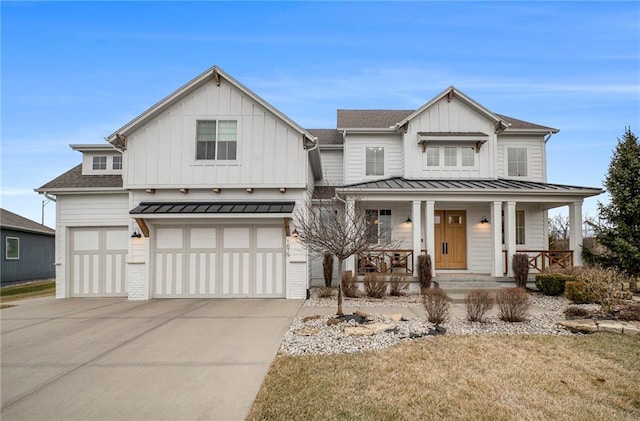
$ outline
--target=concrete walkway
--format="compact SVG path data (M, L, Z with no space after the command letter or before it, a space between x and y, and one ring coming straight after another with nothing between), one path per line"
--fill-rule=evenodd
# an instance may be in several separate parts
M136 302L120 299L77 299L57 300L48 298L21 301L18 306L1 310L1 370L2 420L193 420L197 419L244 420L251 406L286 331L304 301L298 300L171 299Z

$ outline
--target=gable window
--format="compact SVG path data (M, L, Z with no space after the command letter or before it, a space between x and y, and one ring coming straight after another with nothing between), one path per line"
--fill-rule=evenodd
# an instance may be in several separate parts
M93 170L106 170L107 168L107 157L105 156L95 156L93 157L92 166Z
M445 147L444 150L444 165L449 167L453 167L457 166L457 148L453 147Z
M429 147L426 149L427 159L427 166L430 167L437 167L440 165L439 161L439 157L440 153L439 148L435 147Z
M5 246L5 260L19 260L20 256L19 249L19 238L13 237L6 237Z
M366 212L367 234L370 244L389 244L391 241L391 232L392 228L391 223L391 209L368 209Z
M527 148L508 148L507 153L508 176L527 176Z
M121 170L122 168L122 156L114 156L113 158L112 165L112 169L115 170Z
M370 176L379 176L384 175L384 147L367 147L365 160L366 162L365 175Z
M196 160L235 160L237 155L237 121L233 120L197 120L196 149Z
M476 153L474 149L475 148L467 147L463 147L465 148L461 148L461 163L463 167L471 167L475 166L475 157Z

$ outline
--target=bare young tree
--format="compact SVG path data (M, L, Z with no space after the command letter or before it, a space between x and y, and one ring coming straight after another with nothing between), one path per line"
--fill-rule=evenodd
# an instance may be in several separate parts
M565 214L558 214L548 219L549 248L553 250L565 249L568 248L568 244L570 224L569 216Z
M311 251L320 255L331 254L338 260L338 315L343 315L341 281L344 269L344 263L349 257L364 253L375 248L384 248L390 244L383 239L391 237L384 232L390 232L391 227L383 226L377 218L356 200L355 206L349 209L346 202L335 195L335 187L316 187L314 194L296 209L295 224L298 234L298 240Z

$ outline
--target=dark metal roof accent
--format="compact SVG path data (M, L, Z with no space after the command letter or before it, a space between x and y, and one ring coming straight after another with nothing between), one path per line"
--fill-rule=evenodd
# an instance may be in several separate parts
M292 213L296 202L169 202L165 203L155 202L143 202L128 213L132 214L141 215L166 214L250 214L263 213L267 214L288 213Z
M52 189L81 188L122 188L123 184L122 177L121 175L82 175L82 164L80 164L37 189L36 191L47 191Z
M0 209L0 228L9 229L17 231L32 232L51 236L55 236L55 231L51 228L36 222L4 209Z
M488 137L488 134L481 132L418 132L417 134L421 136L475 136L479 136Z
M441 190L466 190L489 191L509 190L542 191L552 192L552 191L568 193L582 191L592 191L595 195L604 191L599 188L567 185L508 179L407 179L403 177L394 177L386 179L352 184L343 186L342 189L349 189L370 190L379 189L383 190L392 189Z

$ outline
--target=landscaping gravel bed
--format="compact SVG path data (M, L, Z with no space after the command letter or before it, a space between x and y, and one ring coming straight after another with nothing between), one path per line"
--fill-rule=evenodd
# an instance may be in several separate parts
M423 317L411 317L407 314L403 314L403 321L394 321L387 315L375 313L375 307L401 308L405 307L422 307L420 296L416 294L402 297L386 297L382 300L360 299L347 299L343 302L344 307L374 307L366 313L373 322L394 324L394 331L378 333L370 336L350 336L344 333L345 326L357 326L355 321L343 322L329 327L326 322L335 316L327 315L303 322L303 317L296 317L292 323L281 344L280 353L286 355L320 355L350 353L387 348L404 341L420 337L433 338L426 335L436 327ZM571 303L563 297L549 297L530 293L531 309L527 321L518 323L503 322L496 315L488 315L486 323L468 322L464 316L452 317L442 325L446 330L446 334L462 335L467 334L523 334L572 335L569 331L556 323L564 319L563 310ZM312 296L304 305L308 307L336 307L336 298L323 299ZM456 304L462 310L455 313L464 313L464 305ZM590 308L594 305L586 305L581 307Z

